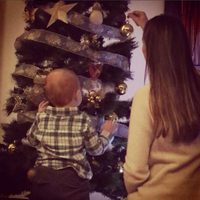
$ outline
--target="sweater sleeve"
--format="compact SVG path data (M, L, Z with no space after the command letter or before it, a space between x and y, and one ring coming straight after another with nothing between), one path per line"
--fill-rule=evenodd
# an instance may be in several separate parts
M144 183L148 178L150 174L148 161L149 157L150 148L154 137L152 132L151 123L151 119L149 107L149 86L145 86L139 90L135 94L131 109L130 125L129 127L128 142L127 149L124 166L124 180L127 191L129 193L136 191L138 187Z
M23 138L22 141L23 144L28 145L35 147L39 144L39 140L38 142L36 135L38 131L38 115L37 113L35 120L32 124L28 131L27 130L26 138Z
M98 133L93 126L91 121L88 117L88 124L87 131L85 133L85 138L84 142L86 150L90 155L94 155L94 156L103 154L108 147L110 138L110 132L106 131L107 130L102 130L100 134L98 134Z

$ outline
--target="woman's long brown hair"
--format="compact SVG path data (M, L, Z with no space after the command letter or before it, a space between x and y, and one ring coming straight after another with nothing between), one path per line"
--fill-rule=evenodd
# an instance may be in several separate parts
M158 137L162 135L164 137L172 133L173 142L178 143L189 143L196 139L200 132L200 76L198 75L192 62L191 53L186 32L180 21L172 16L161 15L153 18L147 22L144 31L143 38L146 48L146 53L147 67L151 86L150 93L150 106L153 119L153 130Z

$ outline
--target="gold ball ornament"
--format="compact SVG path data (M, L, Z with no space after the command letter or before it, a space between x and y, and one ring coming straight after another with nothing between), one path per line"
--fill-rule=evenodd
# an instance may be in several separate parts
M125 94L126 93L127 85L127 84L123 82L123 83L118 84L116 87L116 92L121 95Z
M109 120L116 121L118 120L118 117L116 113L115 112L111 112L113 113L110 113L105 116L105 120Z
M12 143L8 145L8 151L9 153L13 153L14 152L16 148L16 144L14 143Z
M95 99L97 95L96 91L93 90L89 91L89 92L87 96L87 99L88 103L94 104L95 103Z
M125 23L127 24L122 25L121 29L120 27L120 32L122 36L126 36L127 37L131 35L133 33L134 29L132 25L128 22Z
M96 95L95 100L95 108L100 108L100 104L102 100L101 96L100 95Z
M102 99L103 98L99 95L96 95L95 100L97 103L101 103Z

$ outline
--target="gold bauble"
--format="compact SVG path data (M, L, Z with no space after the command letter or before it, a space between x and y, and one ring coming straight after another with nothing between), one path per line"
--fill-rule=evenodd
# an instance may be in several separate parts
M87 98L87 106L89 107L100 108L100 104L102 100L102 98L99 94L98 95L96 91L92 90L91 89L88 93Z
M96 91L92 90L90 91L89 92L87 97L87 101L92 104L94 104L95 103L95 99L97 95Z
M121 95L125 94L126 93L127 85L127 84L123 82L123 83L118 84L116 87L116 92Z
M96 95L95 100L95 101L99 103L103 100L102 99L100 95Z
M13 143L9 144L8 148L8 152L11 153L13 153L15 151L16 147L17 146Z
M95 108L100 108L100 104L102 100L101 96L100 95L96 95L95 100Z
M111 113L105 116L105 120L109 120L116 121L118 120L118 117L116 113L114 112Z
M130 36L133 32L134 30L132 25L127 22L125 23L127 24L122 25L121 29L120 27L120 32L122 36L126 36L126 37Z

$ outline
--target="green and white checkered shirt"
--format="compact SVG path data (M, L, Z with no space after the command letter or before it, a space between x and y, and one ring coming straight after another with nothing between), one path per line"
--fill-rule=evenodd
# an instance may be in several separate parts
M79 111L77 107L59 108L48 106L45 111L46 112L37 113L36 118L30 129L28 130L27 137L28 142L33 146L37 148L39 155L36 161L36 166L40 165L50 167L57 170L62 169L68 167L73 167L77 172L80 177L90 179L92 178L92 173L90 165L86 157L86 152L92 155L98 155L103 154L107 147L109 142L108 140L109 136L109 132L103 131L99 136L94 128L91 121L90 117L86 113Z

